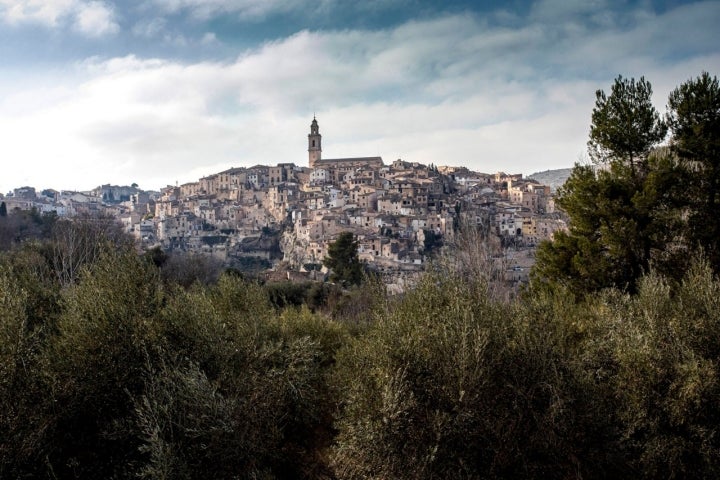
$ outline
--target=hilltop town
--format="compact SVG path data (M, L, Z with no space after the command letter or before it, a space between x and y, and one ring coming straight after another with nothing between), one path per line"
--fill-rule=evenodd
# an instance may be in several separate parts
M474 172L462 167L426 165L397 160L386 165L381 157L367 157L327 159L322 157L322 138L317 120L313 118L308 136L308 164L281 163L274 166L257 165L249 168L232 168L185 184L165 187L158 192L140 190L136 185L125 187L103 185L89 192L44 190L38 194L32 187L18 188L3 198L7 211L36 209L39 213L54 212L59 216L72 216L80 214L106 214L118 218L124 226L147 249L158 245L166 251L179 251L210 255L235 268L263 270L282 264L285 269L298 275L313 276L320 271L329 246L342 231L351 231L357 240L359 258L391 283L410 273L421 271L433 251L451 242L460 224L470 224L495 237L505 246L506 280L516 282L526 280L534 245L567 226L555 209L551 187L515 174Z

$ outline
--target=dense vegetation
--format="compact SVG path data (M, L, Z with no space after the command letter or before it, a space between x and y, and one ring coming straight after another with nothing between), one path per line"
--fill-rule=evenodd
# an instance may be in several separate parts
M483 235L460 228L457 251L437 261L412 291L390 298L372 279L349 289L325 284L261 284L230 270L217 276L195 259L173 263L159 250L140 255L110 223L88 219L45 221L34 213L20 219L17 212L0 218L0 231L10 231L22 223L38 229L37 235L10 235L0 259L0 478L95 479L99 478L396 479L439 478L717 478L720 474L720 288L712 247L701 242L683 268L656 268L653 260L622 281L589 283L586 276L576 282L566 273L552 278L546 268L524 294L510 301L498 285ZM710 196L695 196L697 209L706 208ZM687 207L684 220L707 214ZM581 231L571 231L579 245Z
M321 305L315 314L306 307L273 308L271 297L284 289L246 281L234 274L223 274L214 285L183 287L165 280L151 261L130 251L108 251L83 269L74 284L61 286L38 245L28 245L2 258L0 284L0 478L596 478L717 477L720 460L720 396L720 284L706 262L697 259L679 286L656 273L641 278L635 296L611 288L578 302L567 292L541 293L510 303L489 298L485 281L469 282L444 270L429 273L416 289L401 298L387 298L371 284L353 292L355 309L352 323Z
M569 231L558 233L553 241L542 244L537 252L536 286L543 282L563 285L580 294L613 286L634 293L642 277L653 269L679 281L689 265L688 258L697 253L707 257L715 273L720 273L720 101L720 87L717 79L704 72L699 78L689 80L671 93L668 100L668 111L663 119L651 103L652 90L649 82L642 78L638 81L617 77L609 96L598 90L590 131L589 150L593 165L577 165L556 198L556 202L570 217ZM668 129L671 135L668 143L663 145Z

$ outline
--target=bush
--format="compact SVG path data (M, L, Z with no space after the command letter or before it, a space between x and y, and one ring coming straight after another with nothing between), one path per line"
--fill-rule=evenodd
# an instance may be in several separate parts
M106 256L90 269L83 270L77 285L69 289L64 300L64 310L58 321L58 330L45 353L53 405L49 413L52 448L48 453L48 463L56 474L62 477L105 478L116 476L129 476L133 466L141 461L139 442L129 424L133 412L132 399L144 390L143 372L156 353L152 326L159 306L163 300L156 271L132 253Z
M128 251L105 253L79 270L76 280L62 287L51 271L44 245L34 242L0 259L0 477L5 478L624 478L717 478L720 461L720 283L706 262L696 259L680 283L652 273L641 279L635 296L612 289L578 299L561 288L529 291L513 302L495 294L482 277L467 281L441 265L404 296L386 297L382 283L371 281L349 290L325 284L278 285L274 306L266 287L227 273L210 285L195 283L188 288L162 279L151 262ZM278 308L311 301L326 313L313 313L308 305Z
M607 336L612 359L617 368L610 380L613 398L617 399L616 411L622 434L621 443L632 465L645 478L717 478L720 473L720 344L717 337L720 326L720 283L712 275L709 265L705 262L695 263L677 291L673 293L665 280L655 275L646 276L640 283L639 292L635 297L617 296L606 307Z
M28 296L18 285L16 279L9 270L0 266L0 478L19 478L42 470L43 457L39 453L38 444L42 444L43 406L47 404L43 384L41 352L44 346L44 333L41 327L32 325L28 320Z
M262 287L227 274L213 288L176 292L163 310L160 336L166 340L165 349L171 353L160 367L147 371L148 387L143 395L136 398L137 426L143 440L141 449L150 456L139 472L145 477L176 478L195 478L199 476L217 478L321 478L326 474L324 452L332 438L331 425L332 402L326 383L326 372L334 361L334 353L342 342L343 333L340 327L305 310L287 310L278 316L272 308Z
M270 301L275 308L281 310L287 307L298 307L306 303L308 294L313 285L309 282L299 283L286 281L282 282L277 282L269 283L265 285Z
M591 465L583 465L578 457L585 446L577 444L573 423L588 399L577 394L580 389L563 355L561 331L546 328L549 322L533 322L518 306L492 302L469 291L462 279L428 275L415 290L380 314L375 326L340 352L335 380L341 392L342 408L337 424L339 432L332 461L339 478L564 478L592 472Z

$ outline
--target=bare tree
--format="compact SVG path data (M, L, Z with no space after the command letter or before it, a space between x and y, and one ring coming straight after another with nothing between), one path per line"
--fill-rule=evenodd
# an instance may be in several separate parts
M61 220L56 223L51 234L51 242L52 248L51 263L55 273L61 285L67 285L75 282L83 266L93 263L105 252L132 248L134 243L131 237L125 234L116 219L108 216L95 216L85 215Z
M435 263L434 267L442 270L448 275L457 275L465 279L469 287L487 295L490 299L508 301L515 291L510 282L506 281L506 273L508 266L506 251L501 244L500 238L492 233L487 226L474 224L465 217L460 217L457 230L451 239L446 239L446 245L441 256Z

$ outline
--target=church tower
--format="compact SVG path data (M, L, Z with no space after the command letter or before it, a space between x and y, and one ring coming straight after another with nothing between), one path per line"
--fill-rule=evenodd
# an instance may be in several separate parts
M309 165L310 168L314 168L317 161L321 160L321 154L322 150L321 145L321 136L319 132L319 127L317 121L314 116L310 129L310 133L308 136L308 143Z

